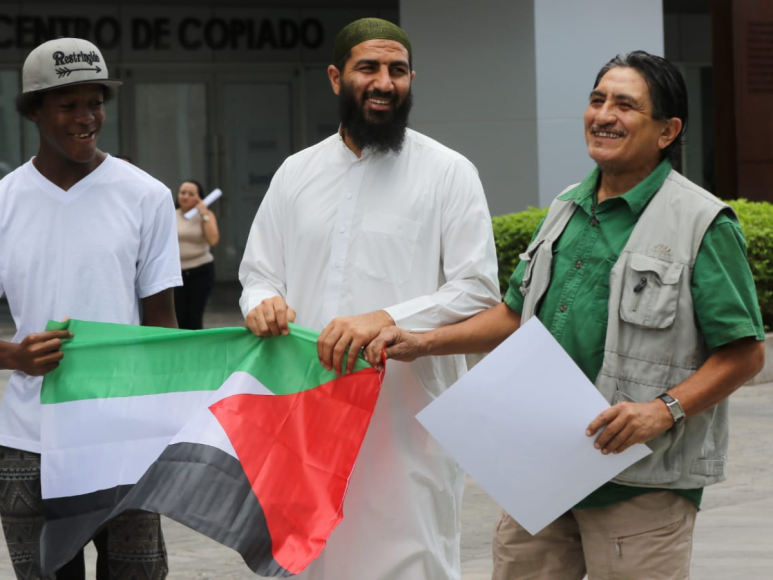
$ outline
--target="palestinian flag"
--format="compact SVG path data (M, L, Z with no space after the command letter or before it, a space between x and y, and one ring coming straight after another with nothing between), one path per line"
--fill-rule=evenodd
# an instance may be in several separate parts
M323 549L329 535L343 517L342 506L349 478L379 394L381 376L360 358L353 373L339 377L319 364L316 348L317 333L292 325L290 335L259 340L244 328L187 331L73 321L49 324L49 328L68 326L75 338L65 342L63 363L45 378L42 390L42 489L46 519L41 538L40 565L44 577L68 561L108 519L129 508L161 513L239 552L251 570L264 576L285 577L300 573Z

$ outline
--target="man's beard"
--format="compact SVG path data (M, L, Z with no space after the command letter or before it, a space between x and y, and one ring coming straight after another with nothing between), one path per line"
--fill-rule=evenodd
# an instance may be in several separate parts
M408 124L408 118L412 105L412 95L410 90L401 104L388 111L369 111L366 116L364 105L370 96L390 99L394 99L394 93L384 93L375 89L363 95L363 103L359 102L357 97L348 85L342 83L339 98L339 112L342 126L346 136L361 150L370 148L379 153L399 153L402 149Z

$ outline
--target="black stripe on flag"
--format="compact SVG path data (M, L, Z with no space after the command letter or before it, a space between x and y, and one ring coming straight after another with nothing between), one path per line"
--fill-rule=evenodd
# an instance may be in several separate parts
M43 577L50 574L72 558L90 539L107 520L128 509L139 509L164 515L237 551L254 573L270 577L288 577L293 575L273 560L271 539L263 511L238 460L216 447L192 443L178 443L168 447L135 486L124 486L80 496L45 500L44 508L53 519L47 520L42 533L39 560ZM113 509L107 503L115 501Z

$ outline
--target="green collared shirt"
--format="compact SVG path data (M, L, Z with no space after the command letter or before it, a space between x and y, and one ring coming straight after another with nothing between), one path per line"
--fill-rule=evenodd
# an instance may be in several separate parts
M551 283L537 310L537 316L590 380L594 383L602 364L607 325L610 271L620 255L647 204L661 187L672 168L665 159L650 175L625 194L605 200L595 210L598 226L593 225L593 207L600 174L597 167L576 187L562 195L560 199L573 200L578 207L555 246ZM747 260L745 239L736 218L728 213L719 214L705 235L693 269L691 288L697 322L710 350L750 335L764 341L764 332L753 279ZM575 507L602 507L655 489L630 487L607 483ZM505 301L515 312L521 313L524 301L520 288L526 264L522 261L512 275ZM701 490L681 490L699 505Z

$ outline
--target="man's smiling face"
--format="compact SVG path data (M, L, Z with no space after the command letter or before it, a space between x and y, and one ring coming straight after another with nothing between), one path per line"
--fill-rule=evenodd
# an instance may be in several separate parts
M349 91L355 95L364 117L372 122L382 122L390 120L395 109L400 107L407 98L413 76L410 66L408 52L401 44L390 40L370 40L355 46L341 76L341 84L346 86Z
M406 48L398 42L378 39L363 42L353 47L342 71L333 66L328 69L333 89L339 98L339 113L344 132L358 148L372 147L383 152L401 150L412 102L411 84L415 74L410 67L410 57Z
M660 163L663 149L673 140L662 138L668 121L652 119L653 107L649 88L643 76L631 67L614 67L605 74L591 93L589 104L584 116L586 141L590 157L598 164L602 171L611 174L620 174L645 171L647 175Z
M48 149L55 155L75 163L87 163L92 161L96 154L97 140L105 120L104 99L104 89L102 85L89 83L48 91L44 95L42 106L29 116L39 127L42 148Z

